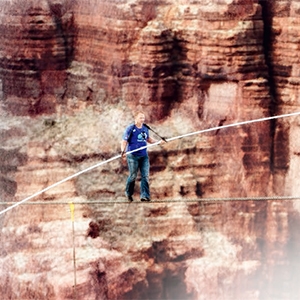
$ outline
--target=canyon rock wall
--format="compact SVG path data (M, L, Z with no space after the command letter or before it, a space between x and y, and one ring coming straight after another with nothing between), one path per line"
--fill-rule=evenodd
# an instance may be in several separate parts
M104 0L47 0L37 1L1 0L0 27L2 38L0 45L0 136L1 144L0 191L3 210L12 201L19 201L66 177L118 154L121 136L125 127L131 122L134 110L143 110L150 125L163 136L170 138L191 132L232 123L297 111L299 99L299 42L298 33L300 5L297 1L226 0L222 1L156 0ZM270 299L275 295L286 298L299 294L289 266L298 262L297 226L299 221L297 201L254 201L256 196L298 196L299 122L297 117L221 129L173 141L150 149L152 199L165 202L140 205L136 189L135 202L127 205L123 192L128 169L118 159L78 176L36 197L34 205L20 206L1 216L1 263L0 290L7 299L213 299L223 298ZM213 198L249 197L249 201L213 202L198 200ZM75 226L72 231L68 202L75 202ZM277 281L285 282L284 289L276 285Z

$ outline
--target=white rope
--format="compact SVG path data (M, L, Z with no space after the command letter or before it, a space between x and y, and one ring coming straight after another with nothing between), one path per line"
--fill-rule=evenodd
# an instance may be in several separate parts
M0 215L1 215L12 209L49 190L57 186L78 176L89 171L101 166L114 160L121 158L121 154L118 155L111 158L96 164L78 172L59 181L43 189L24 199L12 205L1 211L0 210ZM292 113L274 116L257 119L251 120L219 126L206 129L189 133L171 138L166 139L167 142L182 138L199 134L225 128L232 127L259 122L288 117L300 115L300 112ZM154 143L146 146L141 147L132 151L127 152L126 155L147 148L153 147L160 144L162 140Z
M103 165L119 158L121 158L121 154L118 155L113 157L109 159L96 164L78 172L59 181L39 191L24 199L20 201L15 203L15 204L8 207L0 212L0 215L5 213L10 210L26 202L35 197L40 195L45 192L53 188L80 175ZM127 154L129 154L149 147L157 145L162 142L160 141L156 142L156 143L142 147L126 153Z
M171 141L177 139L194 135L207 132L214 131L221 129L232 127L259 122L282 118L300 115L300 112L294 112L296 113L292 113L274 116L257 119L235 123L210 128L186 134L179 136L174 137L169 139L167 139L167 141Z

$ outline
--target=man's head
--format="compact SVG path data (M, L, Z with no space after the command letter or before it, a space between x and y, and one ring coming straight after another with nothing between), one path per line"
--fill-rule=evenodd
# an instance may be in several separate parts
M141 111L137 111L134 115L135 119L135 123L139 125L142 125L144 123L145 119L145 114Z

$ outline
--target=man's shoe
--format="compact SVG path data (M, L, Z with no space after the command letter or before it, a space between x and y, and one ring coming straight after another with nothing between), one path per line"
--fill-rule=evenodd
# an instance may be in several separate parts
M152 201L148 198L144 197L143 197L142 196L141 201L146 202Z
M131 202L133 201L133 197L131 196L127 196L128 201Z

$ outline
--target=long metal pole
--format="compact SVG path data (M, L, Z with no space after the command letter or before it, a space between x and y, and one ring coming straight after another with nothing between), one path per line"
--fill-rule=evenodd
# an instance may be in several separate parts
M91 170L101 166L101 165L106 164L121 157L121 154L118 155L89 167L76 173L61 180L47 187L20 201L15 203L12 205L1 211L0 210L0 215L1 215L12 209L45 192L59 185L80 175ZM196 131L171 138L166 139L167 142L187 137L208 132L226 128L239 126L252 123L265 121L269 120L282 118L300 115L300 112L291 113L280 115L251 120L224 125ZM125 153L127 154L125 155L147 148L153 147L160 144L161 140L157 142L149 145L147 145L139 148Z

